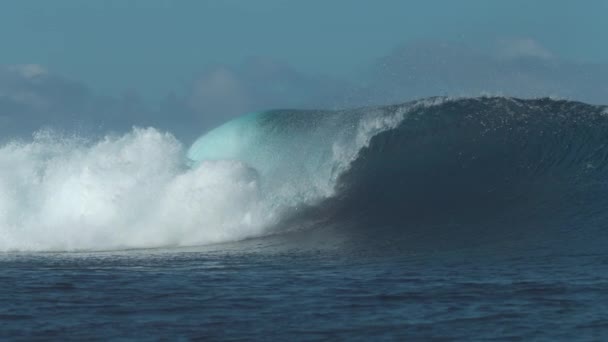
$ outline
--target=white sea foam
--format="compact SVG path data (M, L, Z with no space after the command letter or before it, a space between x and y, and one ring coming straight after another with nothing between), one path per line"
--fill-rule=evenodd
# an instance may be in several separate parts
M0 147L0 251L98 250L193 245L235 240L261 234L276 216L265 207L259 191L256 171L237 161L204 162L193 168L185 167L182 145L170 135L151 129L134 129L131 133L117 137L107 137L97 142L88 142L74 138L61 138L52 134L38 134L32 141L24 143L13 142Z

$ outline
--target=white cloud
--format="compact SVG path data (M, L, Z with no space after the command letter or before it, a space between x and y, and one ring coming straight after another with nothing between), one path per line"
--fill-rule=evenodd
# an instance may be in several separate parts
M503 40L499 49L499 55L504 58L512 59L516 58L529 57L546 60L550 60L555 58L554 54L535 40L530 38L524 38L520 39Z
M23 77L28 79L32 79L49 74L48 73L47 69L42 66L38 64L21 64L19 65L11 65L7 67L8 71L17 73Z

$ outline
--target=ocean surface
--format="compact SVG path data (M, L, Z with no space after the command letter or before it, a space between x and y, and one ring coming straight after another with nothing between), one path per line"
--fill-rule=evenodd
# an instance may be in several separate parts
M188 149L171 135L152 128L137 128L128 134L92 139L39 132L30 140L13 141L0 146L0 339L7 340L175 340L471 340L600 341L608 339L608 133L608 111L605 107L554 99L525 100L500 97L478 98L431 98L394 106L338 111L281 110L246 114L203 135Z

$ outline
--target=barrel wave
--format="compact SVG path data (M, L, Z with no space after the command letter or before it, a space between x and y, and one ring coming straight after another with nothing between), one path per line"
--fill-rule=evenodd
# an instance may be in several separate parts
M189 157L194 161L229 158L243 161L261 173L262 188L274 195L276 203L287 204L291 211L284 211L279 231L294 228L306 228L297 238L316 234L323 243L334 238L357 247L388 243L398 251L415 249L467 247L482 245L488 247L545 247L602 248L608 240L606 236L608 193L608 113L605 107L563 100L543 99L527 100L499 97L460 99L434 98L381 108L368 108L351 111L274 111L254 114L234 121L203 137L189 150ZM226 136L234 145L223 151L216 148Z
M605 108L591 106L580 103L547 99L525 100L498 98L449 100L439 105L413 109L397 127L375 135L346 172L342 174L337 185L337 197L324 205L331 210L329 218L354 221L360 235L367 240L377 235L388 234L398 248L451 248L479 246L492 249L503 248L509 253L513 248L582 251L603 250L608 239L606 234L608 195L608 119Z
M578 246L602 248L606 241L608 173L608 109L566 100L487 97L479 98L431 98L393 106L334 111L275 110L244 115L202 135L185 153L181 143L170 135L152 128L135 130L124 136L110 136L98 141L40 135L30 142L12 142L0 147L0 250L93 250L190 246L255 238L278 239L295 244L329 244L340 247L408 251L482 246L501 247Z

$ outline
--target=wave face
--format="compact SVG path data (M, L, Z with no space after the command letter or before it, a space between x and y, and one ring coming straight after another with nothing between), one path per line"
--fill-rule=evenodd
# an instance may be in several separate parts
M400 246L422 242L453 241L520 239L532 236L543 239L565 233L575 236L595 236L603 232L608 184L608 111L603 107L550 99L526 100L503 98L451 99L433 98L394 106L341 111L273 111L254 113L235 119L201 136L185 154L181 145L173 136L151 129L136 129L127 135L94 141L39 134L30 142L13 142L0 147L0 250L94 250L195 245L231 241L314 226L324 240L331 236L362 237L361 241L389 241Z
M541 242L552 249L558 244L591 248L590 241L602 249L608 241L607 229L608 219L608 113L605 108L580 103L547 99L525 100L502 98L448 100L438 105L412 108L398 126L375 135L367 146L360 151L348 170L339 179L336 197L323 205L331 209L330 220L355 220L362 228L381 227L404 244L423 246L469 246L473 244L506 244L508 240L513 245ZM370 232L368 228L363 235L368 239Z
M524 100L509 98L483 98L465 99L431 98L402 105L350 111L320 112L275 111L254 114L232 122L201 138L188 152L192 161L226 159L240 160L260 171L262 188L276 196L276 202L299 208L282 214L284 220L281 228L319 226L329 227L321 235L321 241L335 234L368 244L372 241L383 241L400 246L461 245L531 241L568 240L571 244L578 239L598 239L605 234L604 224L608 222L605 212L608 205L608 112L605 107L552 99ZM232 142L226 150L216 148L226 136Z

